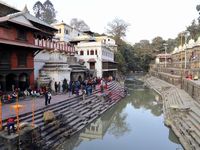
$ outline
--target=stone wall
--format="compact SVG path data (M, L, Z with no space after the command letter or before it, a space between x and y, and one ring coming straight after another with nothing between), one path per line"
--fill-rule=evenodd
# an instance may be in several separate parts
M182 88L195 100L200 103L200 83L199 86L196 82L195 84L195 81L186 79L183 79L182 82Z

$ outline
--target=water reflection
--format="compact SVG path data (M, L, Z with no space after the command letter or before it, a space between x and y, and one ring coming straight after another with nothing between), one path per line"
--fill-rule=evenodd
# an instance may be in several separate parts
M92 150L113 149L117 150L126 149L135 149L144 150L148 149L161 150L159 149L165 150L176 149L177 147L181 147L176 137L171 130L169 130L163 125L162 106L159 95L153 92L149 89L138 89L129 91L129 96L109 110L101 117L92 123L82 131L64 142L58 149L69 150Z

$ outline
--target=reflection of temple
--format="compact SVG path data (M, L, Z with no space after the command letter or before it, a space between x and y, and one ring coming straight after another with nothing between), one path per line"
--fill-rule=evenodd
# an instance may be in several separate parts
M25 7L23 11L16 10L16 9L9 6L0 2L0 8L6 12L0 14L0 89L4 91L10 91L17 87L23 90L28 87L34 85L34 57L42 48L35 44L35 37L41 36L47 39L47 38L51 39L53 35L54 31L57 31L53 27L38 19L30 14L26 7Z
M95 122L91 123L91 125L85 129L85 131L81 133L79 138L83 140L88 140L99 139L103 139L103 137L106 131L109 126L109 125L108 121L105 121L105 122L100 119L102 118L98 118Z

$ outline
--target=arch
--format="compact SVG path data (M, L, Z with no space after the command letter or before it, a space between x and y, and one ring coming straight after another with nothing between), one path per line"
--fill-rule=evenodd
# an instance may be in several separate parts
M80 52L80 55L84 55L84 51L82 49Z
M28 88L29 84L29 77L27 73L21 73L19 76L19 86L20 90L24 91L24 90Z
M17 86L17 76L15 74L11 73L7 75L6 78L6 91L10 91L14 90Z
M90 55L94 55L94 50L90 50Z

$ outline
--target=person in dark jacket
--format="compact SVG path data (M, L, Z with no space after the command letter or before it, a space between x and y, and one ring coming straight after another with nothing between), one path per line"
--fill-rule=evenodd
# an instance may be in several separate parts
M48 91L45 91L45 104L47 107L48 103Z

